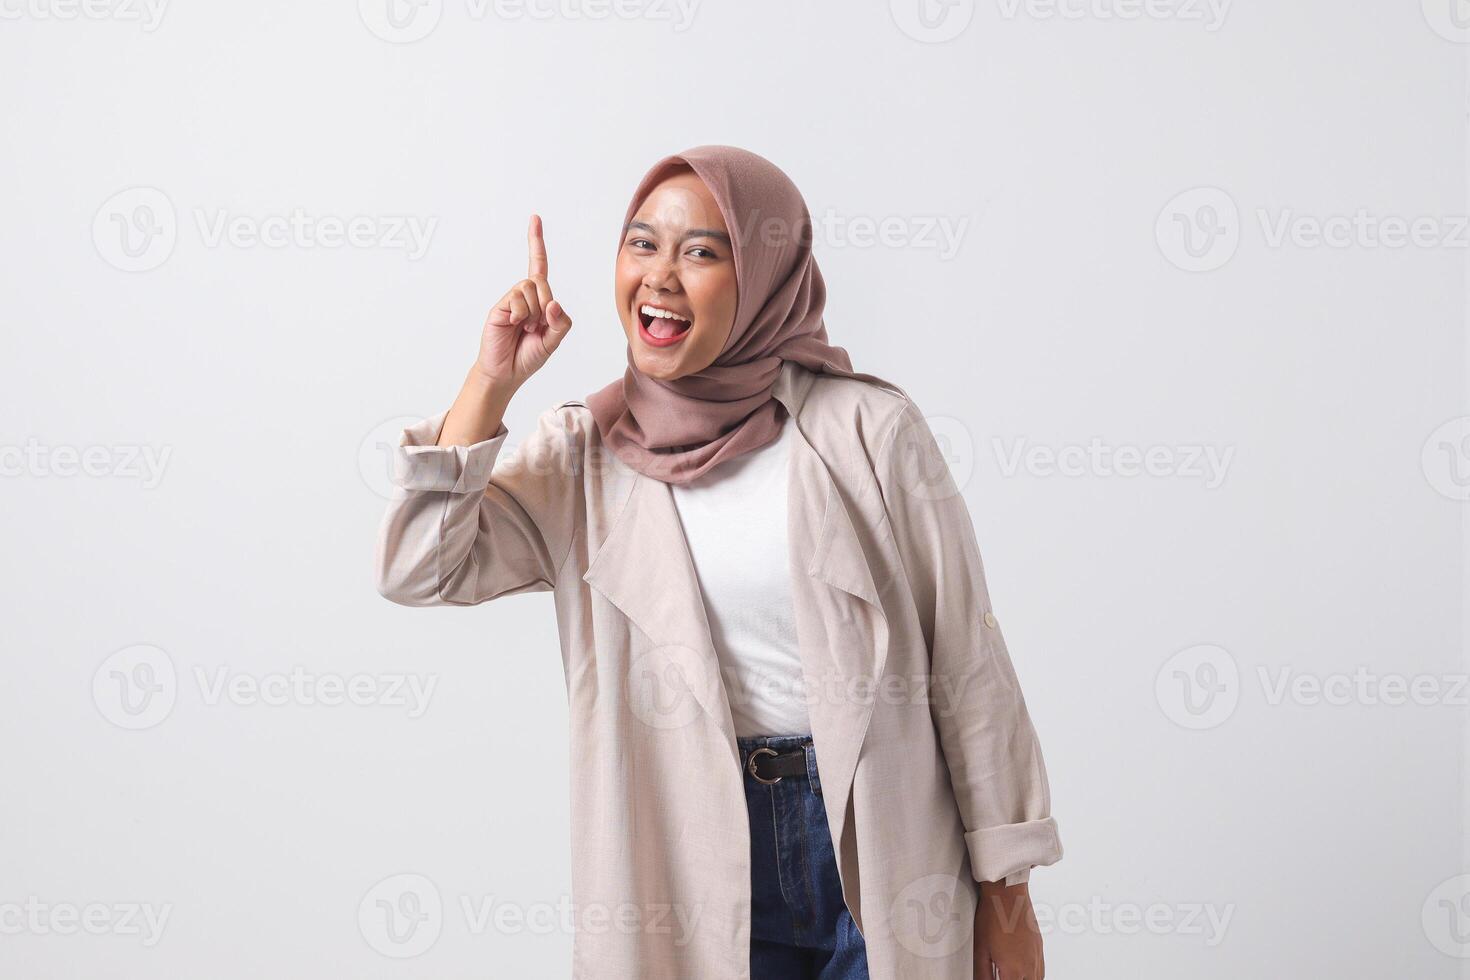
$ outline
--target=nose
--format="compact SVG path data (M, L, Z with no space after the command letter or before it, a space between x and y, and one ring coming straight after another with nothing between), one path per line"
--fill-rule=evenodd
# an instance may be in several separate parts
M655 258L645 267L645 271L642 281L644 286L652 292L678 292L679 284L672 261L662 258Z

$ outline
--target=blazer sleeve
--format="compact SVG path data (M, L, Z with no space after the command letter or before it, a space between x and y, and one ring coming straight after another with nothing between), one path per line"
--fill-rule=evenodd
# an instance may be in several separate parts
M551 590L570 550L576 527L579 443L572 409L559 406L542 413L533 432L509 454L501 454L509 431L503 422L495 436L470 446L435 446L448 410L405 429L392 454L392 497L380 525L375 550L375 571L378 593L393 601L408 606L472 605L510 594Z
M1014 884L1028 880L1030 867L1051 865L1063 856L1057 826L1050 812L1050 792L1043 756L1000 627L992 609L971 516L928 424L912 401L907 401L876 455L876 467L887 513L929 649L933 677L931 710L958 802L974 879Z

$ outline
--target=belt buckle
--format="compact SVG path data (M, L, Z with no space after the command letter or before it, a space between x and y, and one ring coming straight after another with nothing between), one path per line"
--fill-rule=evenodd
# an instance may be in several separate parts
M768 746L763 746L752 751L749 755L746 768L750 775L762 784L773 785L785 777L779 776L773 779L767 779L758 775L756 771L756 760L758 756L767 755L774 757L779 754Z

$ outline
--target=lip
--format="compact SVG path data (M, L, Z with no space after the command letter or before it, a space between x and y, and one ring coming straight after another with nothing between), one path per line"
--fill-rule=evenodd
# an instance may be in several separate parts
M692 317L690 327L674 337L666 338L658 338L649 333L644 326L641 311L642 306L651 306L658 309L663 309L682 317L687 316L680 311L665 307L659 303L635 303L633 311L634 319L638 326L638 334L641 340L648 345L655 348L666 348L674 346L685 340L692 332Z

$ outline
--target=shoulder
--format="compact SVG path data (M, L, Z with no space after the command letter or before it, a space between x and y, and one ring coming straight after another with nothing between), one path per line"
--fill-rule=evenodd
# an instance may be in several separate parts
M907 391L891 383L823 374L814 382L802 410L804 431L815 434L812 443L834 474L876 490L886 510L896 498L906 504L947 499L958 493L944 453L924 413Z
M858 378L820 373L815 375L801 409L803 428L817 432L836 449L843 444L849 449L861 447L869 459L875 459L901 427L922 416L910 395L896 384L878 379Z
M541 438L553 438L563 443L566 451L576 454L584 454L590 446L600 442L600 433L591 409L583 400L574 398L561 401L543 411L537 422L538 434Z
M567 399L546 410L546 414L558 417L566 426L584 428L593 424L593 417L589 406L582 399Z
M590 407L583 400L574 398L561 401L543 410L540 416L540 423L571 433L597 429Z
M598 430L590 409L580 400L570 399L542 409L519 438L512 437L513 442L502 455L503 465L511 469L521 469L545 475L566 473L577 474L582 471L582 460L598 439Z

